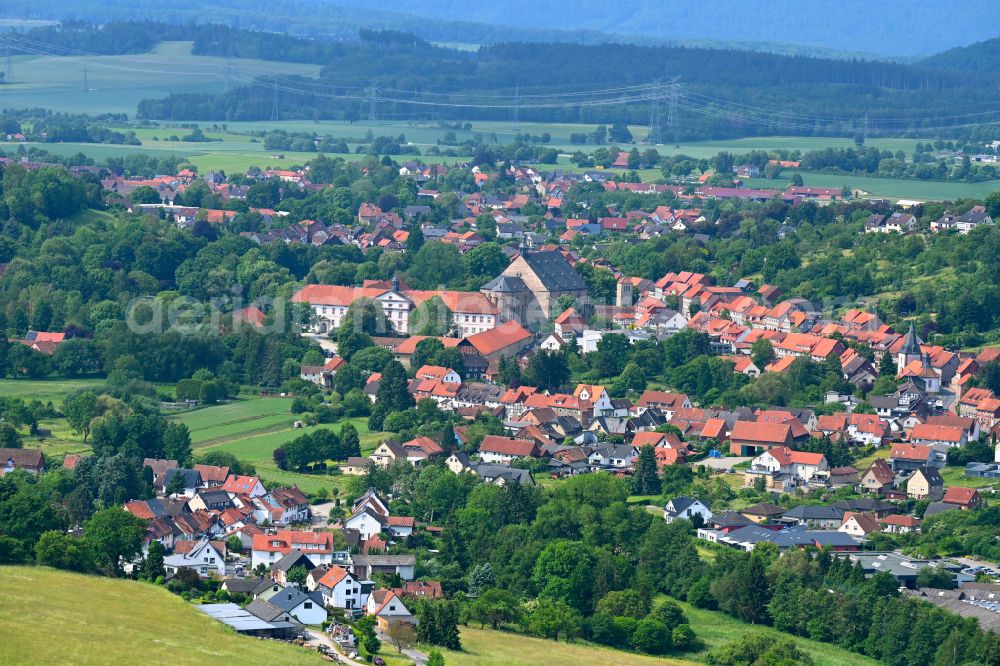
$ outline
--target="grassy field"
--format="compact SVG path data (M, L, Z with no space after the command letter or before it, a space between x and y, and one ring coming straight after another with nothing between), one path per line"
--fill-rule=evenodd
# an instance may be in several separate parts
M94 664L167 663L181 665L217 665L224 662L256 664L272 663L293 664L324 664L317 653L282 643L239 636L220 623L204 615L180 598L152 585L136 582L88 576L35 567L0 567L0 664Z
M624 666L682 665L696 663L688 660L673 658L659 658L629 653L587 644L550 641L502 632L463 627L461 633L463 652L443 650L447 666L527 666L539 664L550 666L603 666L609 664Z
M27 400L37 399L43 402L52 401L56 406L61 405L63 398L71 392L84 388L93 388L101 386L105 383L105 379L77 379L55 380L18 380L2 379L0 383L0 396L9 397L17 397Z
M749 625L722 613L695 608L683 602L677 602L683 609L699 638L705 642L705 649L694 657L702 662L707 652L749 632L756 632L774 636L783 639L791 639L814 660L816 666L875 666L876 661L836 646L784 633L769 627Z
M200 93L224 91L227 60L223 58L191 55L191 42L163 42L147 54L115 56L59 57L19 56L14 58L12 84L3 87L3 106L10 108L43 107L64 112L97 114L109 112L135 114L138 102L145 98L162 97L173 92ZM320 66L279 62L240 59L232 61L230 72L234 84L273 74L314 76L318 73ZM84 67L87 73L87 85L84 89Z
M326 428L339 431L342 423L349 421L358 429L363 455L369 454L388 433L372 433L367 429L367 418L355 418L332 424L294 428L293 423L301 417L290 413L291 398L256 397L194 410L168 417L173 421L186 424L190 430L196 455L210 451L224 451L232 454L242 461L253 464L262 478L271 484L298 485L304 492L313 493L324 487L328 492L345 490L348 478L342 475L315 475L279 470L273 461L273 450L303 434Z
M1000 190L1000 179L974 183L926 181L919 180L886 178L801 172L804 185L816 187L839 188L845 185L854 190L862 190L872 197L903 198L909 199L943 201L968 197L981 198L994 191ZM794 171L784 171L779 179L747 179L747 185L753 187L785 189L789 183Z
M171 416L170 420L186 425L190 431L193 445L197 447L211 441L227 441L232 438L244 436L248 433L268 429L280 423L290 427L297 418L289 412L292 402L292 398L271 397L234 401L223 405L206 407Z
M966 476L964 472L964 467L945 467L940 469L940 472L946 487L955 486L984 489L990 488L1000 485L1000 481L996 479L974 477ZM984 499L989 497L989 490Z

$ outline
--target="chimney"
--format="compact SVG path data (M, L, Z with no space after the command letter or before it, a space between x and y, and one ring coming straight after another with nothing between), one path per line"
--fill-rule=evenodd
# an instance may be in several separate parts
M393 292L399 292L400 285L398 276L394 275L391 281L392 289Z

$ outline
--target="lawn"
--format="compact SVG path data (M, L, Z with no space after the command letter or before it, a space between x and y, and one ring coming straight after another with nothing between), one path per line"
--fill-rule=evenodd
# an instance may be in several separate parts
M0 567L0 664L96 664L162 663L215 666L224 662L243 663L321 664L323 660L314 652L282 643L239 636L220 623L204 615L179 597L150 584L82 575L36 567Z
M20 380L6 379L0 380L0 396L7 397L17 397L26 400L38 399L44 403L51 401L57 406L62 404L62 400L71 392L84 388L94 388L103 386L105 382L104 378L96 379L84 379Z
M464 627L460 629L463 652L442 650L447 666L526 666L540 664L548 666L603 666L611 663L617 666L689 665L695 662L674 658L660 658L629 653L584 643L571 643L551 641L504 632ZM420 648L426 653L429 648Z
M867 470L876 459L888 460L891 450L889 447L877 448L871 455L856 460L852 466L854 467L862 473Z
M974 477L966 476L964 467L946 467L939 469L945 484L946 488L952 486L958 486L974 488L990 488L996 486L1000 483L997 479Z

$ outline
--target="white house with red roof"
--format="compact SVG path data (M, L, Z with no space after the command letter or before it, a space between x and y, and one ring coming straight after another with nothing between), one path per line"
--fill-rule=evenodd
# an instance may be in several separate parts
M967 443L966 431L960 426L946 425L937 425L929 423L921 423L914 426L910 431L908 437L909 441L914 444L928 446L960 447Z
M244 495L252 498L262 496L268 492L258 477L254 476L244 476L231 474L222 485L220 489L233 495Z
M366 608L367 614L375 616L377 624L383 631L387 631L390 626L399 623L417 624L417 619L405 605L400 597L393 590L377 589L368 597Z
M540 452L535 442L515 439L492 435L487 435L480 444L479 453L481 461L488 463L504 463L508 464L517 459L531 457L538 457Z
M293 550L298 550L309 557L312 562L318 566L324 564L332 564L333 556L333 534L329 532L315 532L280 529L270 533L254 534L252 544L252 567L255 568L262 563L266 568Z
M319 591L323 598L324 605L334 608L351 609L363 608L366 604L368 596L363 590L361 583L348 570L336 565L332 565L315 581L306 581L310 590ZM310 577L314 574L310 573Z
M751 466L746 475L747 485L751 485L755 479L765 475L769 480L769 485L780 483L787 485L801 485L816 481L825 481L829 475L829 464L823 454L796 451L784 446L776 446L760 454L751 461Z

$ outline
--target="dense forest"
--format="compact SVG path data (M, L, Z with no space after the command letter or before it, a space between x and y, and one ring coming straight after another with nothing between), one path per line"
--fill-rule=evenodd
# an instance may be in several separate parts
M994 38L964 47L957 47L922 60L919 64L924 67L939 69L971 71L981 73L995 73L1000 65L1000 38Z

